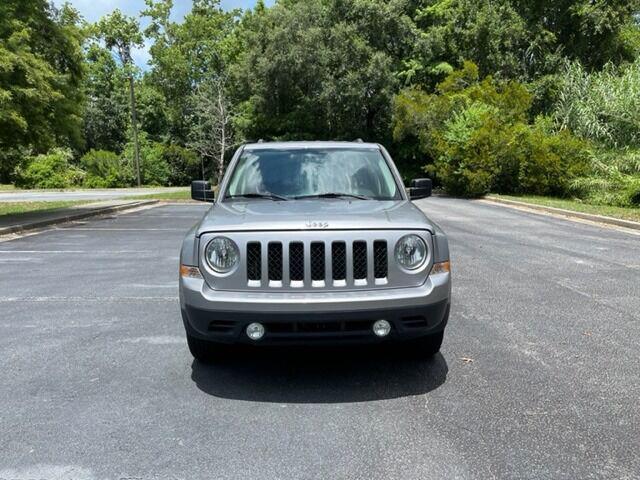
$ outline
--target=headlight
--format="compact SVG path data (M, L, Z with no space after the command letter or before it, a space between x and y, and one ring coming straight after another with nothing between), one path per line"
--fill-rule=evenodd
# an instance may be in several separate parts
M424 241L418 236L414 234L403 236L397 243L395 249L395 260L403 267L411 270L416 269L424 263L427 255L427 247Z
M233 241L225 237L216 237L210 241L205 250L205 255L207 262L212 269L219 273L227 273L237 266L240 258L238 246Z

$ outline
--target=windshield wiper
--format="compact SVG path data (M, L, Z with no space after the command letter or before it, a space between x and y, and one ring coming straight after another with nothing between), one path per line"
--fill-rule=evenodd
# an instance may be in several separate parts
M247 193L245 194L231 195L227 195L224 199L243 198L262 198L281 201L286 201L290 199L276 194L270 193L263 194L259 193Z
M291 197L294 199L298 199L321 198L338 198L345 197L354 198L362 200L372 200L371 198L363 195L352 194L348 193L335 193L331 192L329 193L306 195Z

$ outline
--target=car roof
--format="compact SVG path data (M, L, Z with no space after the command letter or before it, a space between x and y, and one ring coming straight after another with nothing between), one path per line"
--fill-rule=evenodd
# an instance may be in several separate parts
M362 149L380 149L379 145L375 143L369 143L358 141L353 142L339 141L287 141L283 142L262 142L245 144L243 148L247 150L280 149L286 150L291 149L324 148L339 148Z

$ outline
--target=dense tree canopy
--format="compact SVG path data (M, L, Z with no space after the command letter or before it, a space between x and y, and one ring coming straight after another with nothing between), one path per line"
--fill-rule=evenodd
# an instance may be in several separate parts
M30 165L70 166L78 170L70 178L92 185L129 184L132 180L133 158L138 156L147 182L171 184L186 182L191 175L215 178L237 142L254 139L365 139L388 144L405 175L422 175L425 168L442 184L460 194L477 194L493 188L508 191L547 191L560 194L573 191L569 177L549 183L557 169L584 174L584 152L589 148L594 158L612 158L609 149L626 149L621 158L637 158L636 112L627 100L639 92L637 68L640 51L640 0L280 0L269 8L260 0L252 10L225 11L218 0L193 0L192 10L178 21L172 16L174 0L148 0L138 19L126 17L117 10L90 26L69 6L56 10L48 0L4 0L0 5L0 181L24 179ZM132 50L145 45L151 55L148 65L133 65ZM558 160L562 143L576 148L561 153L576 163L568 166ZM622 175L636 177L625 161L618 164ZM498 105L480 92L515 104ZM469 169L469 158L483 167ZM596 175L603 160L588 175Z
M80 86L84 71L82 49L83 36L78 24L78 13L68 6L56 11L46 0L4 0L0 5L0 181L8 179L17 161L28 151L43 152L58 145L80 149L83 141L81 130L83 101Z
M171 20L170 15L173 4L173 0L146 0L148 8L142 13L151 21L144 34L153 41L150 48L151 58L151 70L147 76L146 82L158 91L166 104L167 132L169 139L183 145L188 137L190 127L187 123L189 99L199 83L209 76L221 73L226 67L230 49L230 37L235 26L236 12L224 12L216 0L194 0L191 12L187 14L182 22L178 23Z
M232 69L234 96L238 100L239 128L250 138L329 138L384 137L388 135L391 99L397 88L396 70L402 52L407 50L411 33L409 20L394 3L363 1L347 2L314 0L280 5L268 10L259 10L246 18L241 26L241 53Z
M111 151L120 151L127 140L128 114L128 106L125 88L125 77L124 73L113 57L110 52L96 43L91 43L86 53L86 74L84 80L86 104L84 115L84 132L87 149L99 149Z

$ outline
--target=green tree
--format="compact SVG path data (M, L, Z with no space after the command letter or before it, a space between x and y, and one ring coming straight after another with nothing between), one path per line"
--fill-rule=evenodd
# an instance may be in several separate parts
M582 0L512 0L515 7L520 13L526 24L531 37L530 55L540 63L544 63L544 57L560 54L564 57L574 60L578 60L589 69L599 69L608 62L618 63L632 59L637 52L630 43L631 39L627 35L630 27L635 26L637 31L637 23L635 17L640 11L640 2L636 0L608 0L604 1Z
M525 78L527 70L526 52L528 37L525 22L514 8L510 0L494 0L489 2L472 0L439 0L426 2L425 5L416 9L415 20L422 33L416 43L412 58L408 62L404 75L414 82L432 87L455 68L460 67L465 59L470 60L477 64L482 75L490 74L504 78Z
M138 127L135 91L135 67L132 57L132 49L143 46L143 37L136 19L126 16L117 9L110 14L102 18L96 25L96 31L99 38L103 40L107 48L115 51L124 69L129 83L131 122L133 136L137 185L141 186L140 161L140 147L138 139Z
M84 113L84 132L87 149L105 150L120 152L127 140L126 134L129 124L128 116L129 112L126 84L127 80L125 72L116 62L110 51L93 42L88 48L86 56L86 66L87 73L84 83L86 98L86 107Z
M479 65L481 75L492 75L498 78L531 81L559 72L566 58L578 60L589 69L598 69L608 62L619 63L632 60L638 53L640 41L635 14L640 10L638 0L593 1L589 0L497 0L487 1L465 0L422 0L415 9L414 19L422 34L415 45L415 51L406 61L403 76L412 82L431 88L454 68L459 68L465 58ZM535 88L545 87L545 82Z
M150 48L152 70L145 81L157 90L166 104L166 119L169 139L180 144L186 144L190 128L187 120L190 116L189 107L189 99L197 87L205 78L218 76L225 73L229 48L229 39L235 24L236 11L227 12L223 10L217 0L195 0L191 11L186 15L181 23L173 22L170 17L173 6L173 0L146 0L147 8L143 13L151 21L144 34L154 42Z
M83 39L77 12L67 5L56 11L46 0L5 0L0 3L0 181L10 181L17 162L28 152L42 153L57 145L78 149L82 147L81 116L83 98L80 86L83 74L83 62L81 46Z
M237 128L248 138L279 138L352 139L359 137L382 140L388 137L392 98L399 85L396 74L404 54L412 42L411 20L404 14L402 2L322 0L311 0L302 2L282 2L267 10L262 3L244 16L237 31L238 53L231 70L233 97L238 105Z
M151 80L149 75L145 74L143 78L136 84L136 91L137 115L141 130L147 133L150 139L160 142L171 141L169 133L169 115L166 98Z

